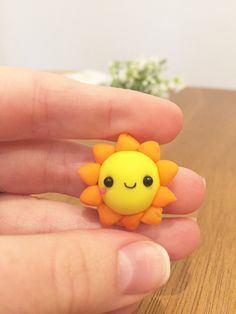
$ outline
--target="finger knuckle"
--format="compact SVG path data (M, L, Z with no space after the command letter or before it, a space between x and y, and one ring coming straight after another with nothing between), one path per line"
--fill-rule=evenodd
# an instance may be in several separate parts
M38 74L34 73L33 75L32 73L32 93L31 97L32 99L31 103L30 118L31 130L32 136L36 137L47 138L45 137L50 137L49 120L49 116L50 98L49 96L50 94L49 90L44 86L42 86L42 83L40 78Z
M79 245L77 245L77 250L75 250L75 246L68 244L64 246L59 243L53 250L51 268L51 275L53 291L56 306L58 313L71 314L86 313L86 306L89 302L90 295L89 286L89 278L86 259L85 255L81 249L79 249Z

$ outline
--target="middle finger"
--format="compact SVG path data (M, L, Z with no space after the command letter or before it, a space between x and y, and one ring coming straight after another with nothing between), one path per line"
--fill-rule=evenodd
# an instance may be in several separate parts
M71 204L34 198L26 196L2 195L0 199L0 234L9 235L46 233L67 231L81 229L90 229L89 230L102 228L98 221L97 211L83 208ZM199 228L196 222L192 219L185 217L179 218L164 218L161 224L152 226L143 224L135 231L150 238L154 241L162 245L168 252L171 258L175 260L182 258L190 254L198 246L200 237ZM121 229L116 226L111 226L106 229Z
M0 162L1 175L0 186L0 191L17 194L36 194L50 192L55 192L67 194L78 198L84 186L77 173L80 166L85 163L91 161L91 148L79 144L71 141L18 141L20 142L4 143L1 144ZM165 213L178 214L183 214L190 213L197 209L201 204L203 199L205 188L202 178L194 172L184 168L180 168L177 175L169 187L177 197L177 201L173 204L165 209Z

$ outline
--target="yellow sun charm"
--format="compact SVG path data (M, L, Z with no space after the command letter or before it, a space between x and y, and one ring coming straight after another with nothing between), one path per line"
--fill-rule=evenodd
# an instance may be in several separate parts
M104 144L98 144L94 145L93 150L94 157L96 162L83 165L79 170L79 174L82 180L89 186L80 194L80 199L83 204L96 207L98 211L100 221L102 225L120 225L130 230L134 230L138 227L140 223L151 224L159 224L162 219L162 208L175 201L176 197L166 186L174 177L178 171L178 167L174 162L166 160L160 160L160 147L158 143L154 141L148 141L141 144L135 139L127 134L121 134L118 139L116 145Z

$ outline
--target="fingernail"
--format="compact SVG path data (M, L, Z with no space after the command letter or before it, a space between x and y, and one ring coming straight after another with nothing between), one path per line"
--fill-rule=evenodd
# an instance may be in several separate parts
M205 188L206 186L206 180L203 176L202 179L203 182Z
M138 242L132 243L122 248L118 253L118 280L120 288L124 293L135 294L143 294L151 291L159 287L165 283L168 279L170 274L170 262L169 257L165 249L158 245L152 242L147 241Z

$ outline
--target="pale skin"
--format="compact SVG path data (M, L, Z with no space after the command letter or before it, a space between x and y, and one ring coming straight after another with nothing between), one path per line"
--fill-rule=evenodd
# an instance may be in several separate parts
M169 101L130 91L81 84L54 74L36 72L22 69L0 68L0 190L6 194L0 195L0 233L6 236L0 238L0 307L3 314L20 313L131 313L144 296L160 286L163 282L157 280L154 286L144 293L138 292L134 280L128 292L119 289L117 270L117 251L130 244L142 242L158 243L165 248L173 261L190 255L199 244L200 234L196 221L186 218L164 219L160 226L142 225L137 232L129 232L119 229L104 229L99 225L96 211L69 204L34 198L31 194L50 192L58 192L78 197L84 186L77 174L77 170L80 165L91 161L91 149L68 140L75 139L116 139L118 134L125 131L131 134L141 142L152 139L164 144L174 139L182 128L182 115L180 109ZM181 168L170 186L177 198L176 202L164 209L164 213L181 214L189 214L198 209L203 201L205 186L202 177L187 168Z

